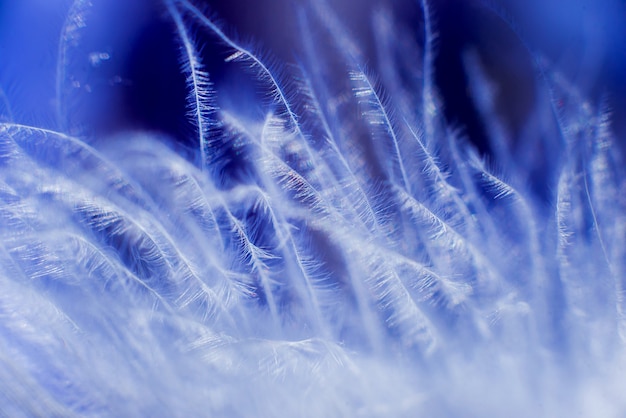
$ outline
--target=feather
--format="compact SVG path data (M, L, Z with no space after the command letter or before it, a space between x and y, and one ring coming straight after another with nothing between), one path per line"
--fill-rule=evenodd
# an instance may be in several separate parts
M180 73L186 80L186 108L195 150L189 155L177 141L154 132L124 132L102 138L78 121L76 77L92 77L76 60L101 58L98 51L88 51L91 23L100 19L88 1L74 1L66 14L56 51L56 127L33 124L12 109L13 93L0 99L0 416L433 416L599 416L597 405L609 405L607 416L621 416L626 410L619 388L625 356L626 189L622 164L606 107L599 108L537 54L531 54L539 68L537 107L528 120L529 145L512 146L494 107L494 89L476 56L469 56L470 91L492 137L493 160L483 155L443 116L434 73L436 33L433 4L420 0L424 44L416 47L385 10L376 12L373 30L382 63L365 71L366 54L328 2L302 3L296 15L304 31L299 65L281 65L231 33L191 0L163 0L162 12L180 46ZM238 86L220 82L213 45L228 51L219 64L258 87L258 95L235 101ZM542 170L534 147L541 144L551 165ZM539 171L546 174L543 196L532 183Z
M207 154L211 145L213 134L217 124L212 117L217 108L215 102L209 75L203 68L200 57L192 40L184 24L181 14L172 0L166 2L169 13L174 21L179 38L182 45L181 52L181 61L182 71L186 76L187 87L189 92L188 97L188 116L198 133L198 147L200 151L200 166L204 169L207 162Z

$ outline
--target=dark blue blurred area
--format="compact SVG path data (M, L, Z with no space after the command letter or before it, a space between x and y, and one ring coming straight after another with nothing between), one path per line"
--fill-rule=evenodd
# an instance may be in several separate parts
M623 0L530 0L522 2L511 0L439 0L431 2L437 37L436 46L435 77L448 121L463 128L468 137L484 151L488 151L482 127L469 95L462 57L465 50L476 50L498 88L497 104L512 132L520 131L534 104L534 88L537 77L532 54L541 53L595 104L605 96L614 112L614 125L619 133L626 131L626 6ZM103 135L127 129L152 129L170 134L184 143L188 128L185 121L185 81L180 72L177 47L172 26L159 2L146 0L124 1L95 1L85 22L80 45L72 53L90 58L71 63L72 71L79 72L75 97L68 109L75 125ZM71 2L58 0L0 0L0 85L10 106L13 119L57 129L55 109L58 101L56 73L60 32ZM250 40L281 62L289 63L298 58L303 34L295 18L295 11L305 0L251 0L217 1L206 1L206 8L241 39ZM344 0L333 2L333 7L361 48L369 66L375 71L377 66L372 11L389 8L400 25L414 32L416 42L421 42L423 28L419 1ZM225 71L223 51L204 32L195 33L212 80L218 85L230 75Z

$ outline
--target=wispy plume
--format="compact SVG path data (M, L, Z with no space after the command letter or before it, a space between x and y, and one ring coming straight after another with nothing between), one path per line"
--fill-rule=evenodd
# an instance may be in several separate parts
M531 53L538 78L535 111L529 113L529 144L515 145L496 108L495 91L478 54L465 54L470 92L490 138L491 156L483 155L445 118L434 77L437 31L427 0L421 0L422 42L410 43L388 10L376 10L373 19L381 68L369 68L357 44L327 1L300 5L296 16L305 33L298 65L278 63L236 37L203 8L189 0L164 0L158 9L179 51L179 74L187 95L179 141L159 133L137 130L104 137L72 112L88 92L74 74L95 77L81 66L114 58L115 51L84 53L96 1L75 1L67 11L56 50L58 64L48 69L55 89L53 112L37 124L10 107L25 100L10 89L0 93L0 413L9 416L343 416L444 417L473 416L622 416L625 357L626 207L624 165L611 130L609 109L588 100L539 54ZM215 81L210 71L218 60L256 88L242 100L232 100L245 87ZM536 192L537 173L541 173L547 195ZM3 75L17 70L2 62ZM110 87L125 81L113 76Z

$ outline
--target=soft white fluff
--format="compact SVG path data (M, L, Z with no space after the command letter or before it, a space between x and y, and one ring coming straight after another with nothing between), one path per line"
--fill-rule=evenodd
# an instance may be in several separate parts
M0 414L8 416L71 416L498 417L618 417L625 413L624 284L626 261L626 192L622 165L611 135L608 114L580 98L575 89L541 62L537 110L526 147L514 148L498 130L491 89L476 58L467 59L477 105L494 136L497 171L445 123L431 78L432 36L428 22L425 48L409 50L380 24L380 42L389 49L404 48L393 67L387 62L380 81L364 68L356 48L324 2L302 11L300 25L317 28L321 39L335 39L334 52L317 49L312 39L305 39L303 66L281 72L227 33L187 0L166 0L163 4L181 47L182 70L187 80L190 127L197 149L195 159L182 157L168 139L149 133L126 134L104 140L71 137L70 105L58 103L59 130L24 125L5 109L0 132ZM217 109L216 94L202 65L199 42L221 42L232 65L247 69L266 99ZM89 2L75 1L61 42L74 43ZM530 188L531 174L541 172L551 195L544 201ZM70 74L72 44L60 47L59 78ZM344 79L327 80L338 59L350 68ZM57 83L59 101L72 101L72 92L63 78ZM420 54L424 58L412 80L400 76ZM547 167L540 164L538 146L551 158Z

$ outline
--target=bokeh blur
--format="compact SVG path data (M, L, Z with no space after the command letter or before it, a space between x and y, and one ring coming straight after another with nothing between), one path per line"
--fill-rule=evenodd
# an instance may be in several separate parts
M614 114L613 123L621 138L626 130L626 2L618 0L437 0L430 3L434 26L437 32L435 68L435 79L447 119L459 127L484 153L489 151L484 139L485 134L469 94L463 58L467 51L475 51L497 87L497 105L513 136L520 131L534 104L534 93L538 75L534 61L539 55L560 71L593 103L607 102ZM83 62L70 63L81 75L65 80L83 93L73 109L69 109L73 128L107 134L126 129L149 129L163 131L184 141L185 86L179 71L178 55L171 28L159 3L150 0L116 1L93 1L82 22L89 30L79 27L80 41L69 45L66 57L84 56ZM66 12L80 3L66 0L0 0L0 110L24 123L33 123L55 128L55 108L59 101L58 60L63 53L58 46ZM296 17L299 8L307 5L305 0L206 0L204 6L223 22L224 26L244 40L249 40L284 64L300 59L301 37L306 36ZM397 28L414 37L416 43L422 42L423 22L419 0L342 0L332 2L332 6L353 37L369 67L375 72L379 64L375 40L378 24L373 15L386 10ZM197 33L211 78L217 84L229 77L223 66L223 55Z

